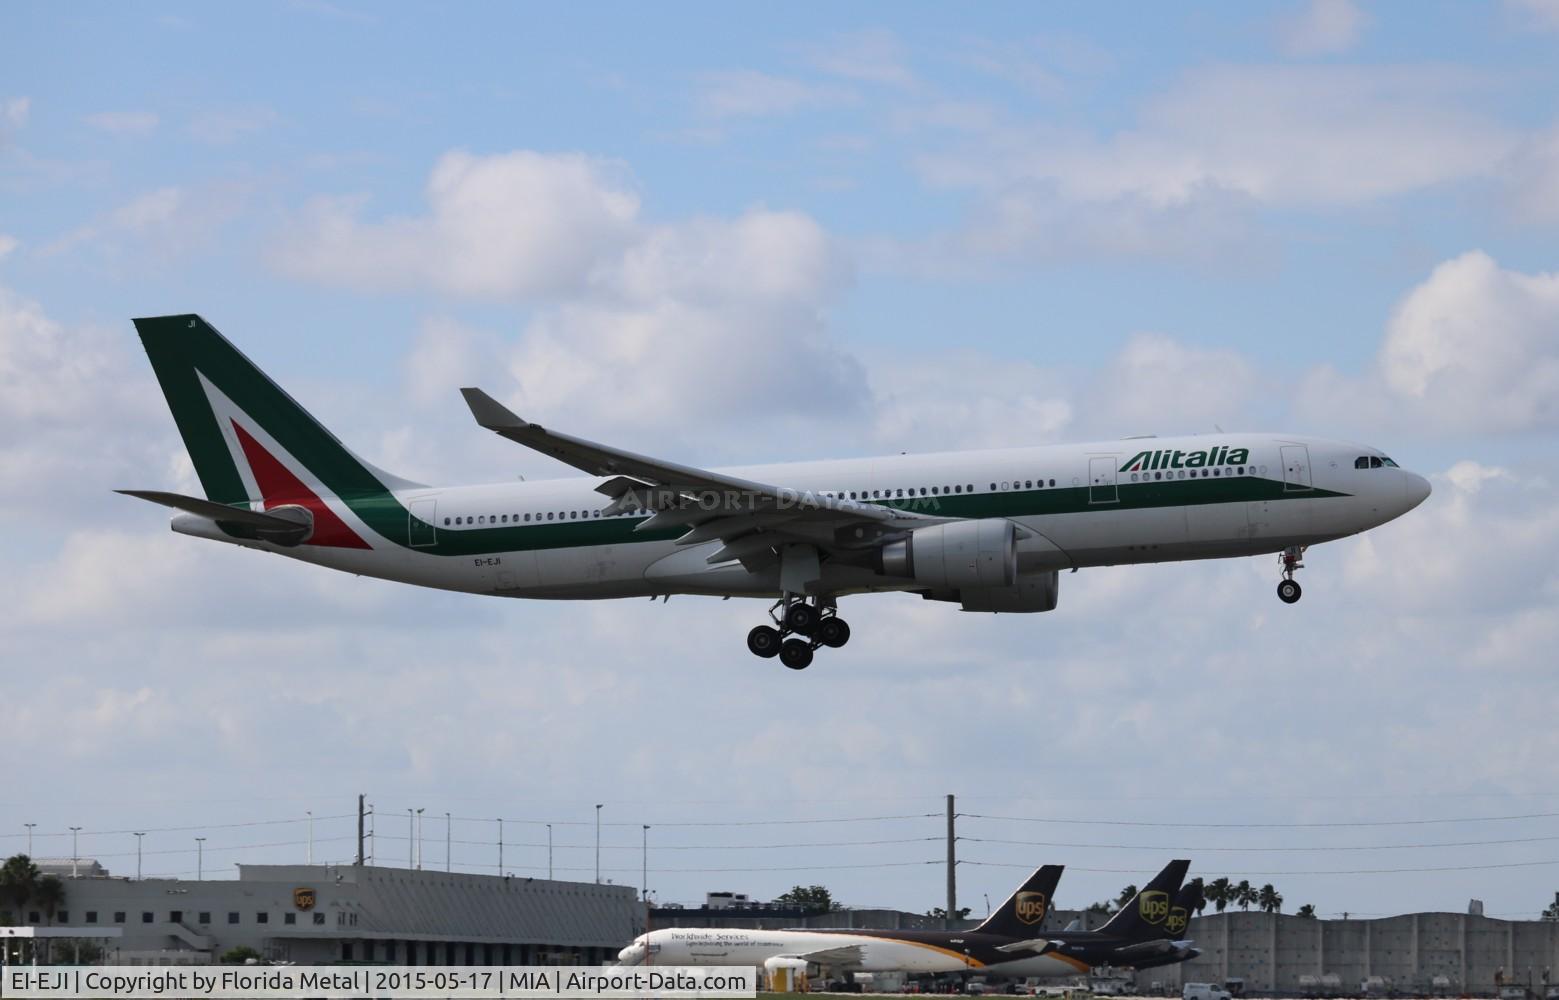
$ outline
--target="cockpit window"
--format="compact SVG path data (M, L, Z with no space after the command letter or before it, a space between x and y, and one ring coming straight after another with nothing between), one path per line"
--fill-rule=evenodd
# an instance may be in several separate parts
M1365 469L1369 468L1369 460L1368 456L1360 456L1355 459L1354 467L1357 469Z
M1398 467L1396 462L1388 457L1382 457L1382 461L1385 466L1394 468Z
M1397 467L1396 463L1390 459L1382 456L1360 456L1355 459L1354 468L1359 469L1389 467Z

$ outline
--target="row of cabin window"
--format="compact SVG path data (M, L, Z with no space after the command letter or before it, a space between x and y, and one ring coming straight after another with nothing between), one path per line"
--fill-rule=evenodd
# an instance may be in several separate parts
M599 518L603 515L600 509L590 511L547 512L544 519L542 514L514 514L444 517L444 526L462 526L568 520ZM824 492L825 496L847 497L853 500L899 499L908 497L950 495L976 492L973 484L871 490ZM1047 482L1044 478L1036 480L1016 480L990 483L990 491L1002 490L1046 488ZM1056 479L1050 478L1047 485L1052 488L1056 486Z
M511 514L495 515L444 517L444 526L462 526L511 523ZM547 512L544 519L541 513L534 514L535 521L571 520L599 518L603 515L600 509L592 511L575 511ZM522 514L512 514L513 523L522 523ZM532 514L527 513L523 515L523 522L529 522L533 520Z
M84 911L84 924L98 924L99 916L97 911ZM211 925L211 911L200 911L196 922L201 925ZM168 921L172 923L183 923L184 911L169 911ZM269 912L259 910L255 915L255 922L259 924L269 924ZM241 923L240 912L230 911L227 915L227 924L234 925ZM64 925L69 923L69 911L57 911L53 918ZM126 911L113 911L113 923L125 924L127 916ZM311 913L313 925L324 925L326 921L324 912ZM297 913L287 912L282 915L284 925L295 925ZM154 912L142 911L140 916L142 924L154 923ZM34 911L28 914L30 924L39 923L40 914ZM350 924L356 924L356 914L340 913L337 917L350 917ZM0 914L9 923L10 913Z
M1227 476L1243 476L1247 473L1245 465L1235 467L1216 467L1212 468L1169 470L1161 472L1155 472L1150 475L1146 472L1141 473L1141 481L1145 482L1166 479L1181 479L1190 478L1197 478L1200 471L1200 478ZM1139 473L1131 473L1131 482L1137 482L1139 478ZM1251 467L1251 474L1255 473L1255 467Z

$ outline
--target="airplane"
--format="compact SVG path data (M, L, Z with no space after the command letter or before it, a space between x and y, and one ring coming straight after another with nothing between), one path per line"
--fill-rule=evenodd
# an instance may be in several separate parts
M1086 973L1096 966L1129 967L1136 955L1160 957L1160 950L1135 950L1164 936L1166 920L1190 862L1174 860L1098 930L1035 933L1048 913L1063 866L1042 866L978 927L961 931L832 929L756 930L741 928L665 928L641 935L619 952L619 965L628 967L651 963L675 966L732 965L765 966L770 960L804 962L843 972L880 972L937 973L974 972L997 977L1060 977Z
M1242 433L836 460L705 470L582 439L520 418L477 387L460 390L478 425L584 472L584 477L484 485L430 486L385 473L352 452L198 314L133 320L205 493L203 498L151 490L117 491L175 509L172 531L280 554L340 571L445 590L510 597L572 600L693 595L771 599L769 618L746 637L749 651L800 671L821 647L843 647L852 634L836 603L845 595L907 591L972 612L1034 613L1057 607L1060 572L1087 567L1280 553L1279 598L1293 604L1302 594L1295 576L1307 547L1362 532L1405 514L1429 497L1431 485L1375 448L1295 435Z
M1189 923L1190 918L1204 898L1201 879L1196 879L1184 884L1169 906L1157 936L1119 945L1105 950L1102 957L1099 945L1080 942L1065 934L1026 940L1002 947L1001 951L1014 953L1027 950L1042 953L1052 951L1062 955L1087 955L1091 958L1090 967L1103 965L1139 970L1184 962L1197 957L1201 954L1192 941L1181 938ZM1076 920L1068 931L1078 929Z

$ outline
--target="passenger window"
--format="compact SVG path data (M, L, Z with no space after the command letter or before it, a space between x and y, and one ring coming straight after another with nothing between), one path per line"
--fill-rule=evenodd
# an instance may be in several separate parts
M446 517L443 522L445 526L449 526L451 523L451 518Z
M1009 481L1003 481L1001 484L1001 489L1006 490L1010 489L1011 485Z
M1213 471L1213 476L1216 477L1220 476L1221 474L1220 470L1215 468Z
M938 487L934 486L931 489L931 493L933 496L938 495Z
M1031 480L1025 480L1024 487L1026 489L1032 489L1032 485L1033 485Z
M1049 486L1051 487L1055 487L1056 483L1056 482L1053 478L1049 480Z
M554 513L549 511L547 514L547 520L550 521L554 519Z
M507 523L509 519L509 515L505 514L501 516L501 523Z
M968 484L965 491L973 493L975 488L973 484Z
M943 494L947 494L952 492L951 486L943 485L942 488ZM935 492L935 488L933 488L933 493Z
M955 492L960 493L962 492L962 485L957 485L953 488Z
M920 496L927 496L927 487L920 487Z

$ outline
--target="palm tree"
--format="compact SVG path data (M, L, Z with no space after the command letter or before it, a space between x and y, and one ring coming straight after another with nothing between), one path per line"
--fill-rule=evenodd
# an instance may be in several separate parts
M65 899L65 888L61 878L51 874L39 877L32 897L44 912L48 923L52 924L55 914Z
M1133 884L1129 884L1122 889L1115 902L1116 909L1123 909L1137 895L1138 891L1137 887Z
M1260 908L1263 912L1272 913L1281 911L1282 897L1271 883L1267 883L1260 888L1257 895Z
M0 900L9 904L18 914L18 923L25 923L25 914L21 912L34 896L39 880L39 870L26 854L17 854L6 860L0 868Z
M1296 915L1302 918L1312 919L1316 919L1316 913L1314 905L1308 903L1302 905L1298 910Z
M1201 877L1194 878L1191 884L1195 887L1196 891L1194 906L1197 915L1201 915L1207 904L1206 888L1204 881Z
M1228 877L1221 877L1204 886L1204 897L1214 903L1216 912L1223 913L1226 907L1233 899L1233 887Z
M1248 911L1250 905L1256 901L1257 895L1256 891L1247 880L1241 880L1234 888L1234 900L1243 911Z

